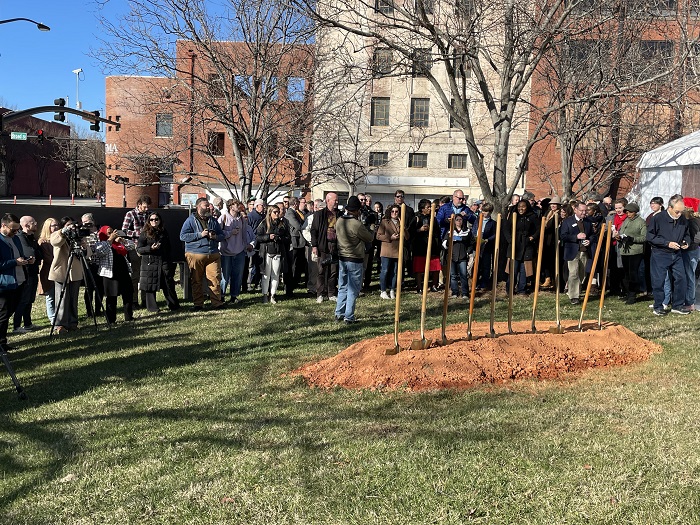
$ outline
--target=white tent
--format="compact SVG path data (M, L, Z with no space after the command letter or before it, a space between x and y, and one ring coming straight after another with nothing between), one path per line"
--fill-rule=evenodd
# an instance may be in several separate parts
M651 211L649 205L651 198L658 196L663 198L666 204L671 196L678 193L688 197L700 197L700 130L654 149L642 155L636 167L639 172L639 179L629 193L630 199L639 203L641 216L646 217Z

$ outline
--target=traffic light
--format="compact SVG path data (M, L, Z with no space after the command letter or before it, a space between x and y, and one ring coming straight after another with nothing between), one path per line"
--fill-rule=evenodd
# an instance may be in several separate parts
M90 126L90 130L98 132L100 131L100 121L96 119L93 124ZM94 116L98 119L99 119L100 115L100 111L93 111Z
M43 143L45 138L44 131L43 129L38 129L36 132L37 138L39 143Z
M54 120L62 122L66 121L65 120L65 113L62 111L57 111L54 115ZM54 99L54 105L64 107L67 101L63 98L56 98L58 99Z

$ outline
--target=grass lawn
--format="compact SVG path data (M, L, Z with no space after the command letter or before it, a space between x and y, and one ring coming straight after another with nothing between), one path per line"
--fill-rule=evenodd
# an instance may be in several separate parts
M615 298L606 301L604 320L617 320L641 336L660 343L665 351L642 364L604 371L592 371L568 380L489 385L463 392L412 393L310 389L285 373L311 360L331 356L357 340L385 333L393 329L393 305L374 292L358 302L358 326L337 325L333 320L332 304L301 298L266 306L246 295L241 309L193 314L187 311L140 317L132 324L94 328L84 321L81 330L66 337L48 338L48 329L10 339L21 348L10 356L30 400L19 401L3 368L0 386L0 524L157 524L198 523L283 524L427 524L432 523L545 524L584 523L633 524L700 523L700 350L698 340L700 315L655 317L644 302L628 307ZM402 329L418 327L419 296L404 294ZM554 318L552 294L540 297L539 318ZM441 301L432 297L428 327L440 326ZM516 299L515 319L529 319L531 299ZM453 305L449 322L467 320L463 305ZM579 312L562 297L563 318L577 318ZM35 323L46 325L41 297L35 306ZM476 309L476 320L489 320L485 298ZM498 304L498 320L506 320L506 300ZM597 303L589 305L588 319L597 317Z

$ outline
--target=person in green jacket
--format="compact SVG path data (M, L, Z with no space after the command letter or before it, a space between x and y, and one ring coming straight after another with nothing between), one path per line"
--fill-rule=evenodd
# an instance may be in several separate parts
M373 234L363 225L359 219L361 204L357 196L351 196L345 208L345 214L337 220L335 228L336 232L339 264L338 287L338 294L335 312L336 321L348 324L356 322L355 313L355 303L360 291L362 283L365 248L365 243L373 241Z
M618 242L624 273L623 285L626 292L626 304L634 304L636 301L636 296L639 290L639 269L644 257L644 244L646 237L647 228L646 221L639 216L639 206L633 202L627 204L624 209L627 213L627 217L614 237Z

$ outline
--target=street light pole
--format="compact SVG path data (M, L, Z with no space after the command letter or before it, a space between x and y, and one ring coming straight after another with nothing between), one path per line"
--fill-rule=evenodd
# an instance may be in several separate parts
M78 68L71 71L76 75L76 109L80 110L82 107L79 97L79 88L80 74L84 72L83 71L82 68Z
M0 20L0 24L11 23L11 22L20 21L25 21L36 24L37 28L41 31L50 31L50 27L47 26L39 22L37 22L31 19L25 18L11 18L13 19Z

